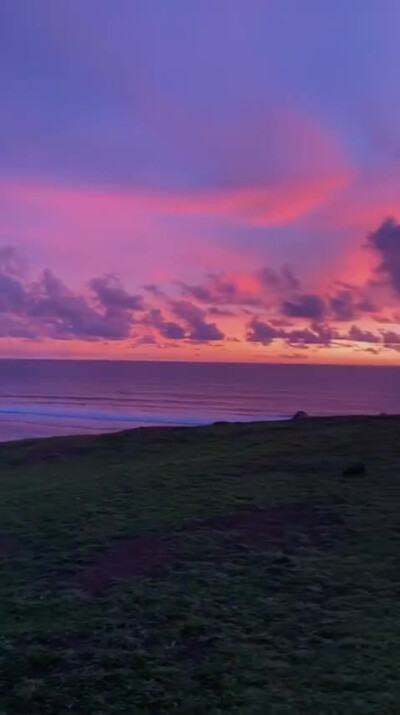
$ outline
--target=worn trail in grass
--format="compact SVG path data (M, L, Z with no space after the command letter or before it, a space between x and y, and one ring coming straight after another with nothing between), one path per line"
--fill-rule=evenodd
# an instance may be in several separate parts
M307 419L294 423L227 425L192 429L149 429L97 437L78 437L9 444L0 446L1 484L0 519L0 712L8 715L158 713L351 714L397 714L400 700L400 418ZM342 477L343 468L360 459L367 467L365 476Z

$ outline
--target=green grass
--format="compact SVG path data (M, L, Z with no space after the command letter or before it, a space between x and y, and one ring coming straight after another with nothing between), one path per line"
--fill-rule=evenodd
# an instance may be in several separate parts
M288 423L219 426L191 429L149 429L97 437L74 437L0 445L0 715L129 714L185 713L192 715L252 714L269 715L398 715L400 699L400 418L312 419ZM80 588L80 576L102 551L122 537L150 533L169 538L174 555L164 570L111 583L95 596ZM335 527L327 519L325 533L315 541L301 522L287 527L298 534L280 537L279 543L254 542L243 533L238 540L211 521L209 528L181 528L188 521L263 509L272 514L274 505L308 505L339 520ZM351 463L361 460L367 467L366 476L344 478L341 471Z

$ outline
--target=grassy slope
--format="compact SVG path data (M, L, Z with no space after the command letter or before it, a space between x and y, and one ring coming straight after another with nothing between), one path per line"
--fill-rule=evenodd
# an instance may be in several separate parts
M308 420L291 423L222 426L194 429L140 430L101 437L66 438L0 445L1 487L0 512L0 569L0 713L36 715L72 713L203 713L318 714L398 714L400 699L400 418L363 419ZM76 586L76 576L114 537L151 531L170 532L188 518L200 518L280 504L308 503L331 509L343 520L328 546L305 542L295 549L256 547L229 550L221 532L205 529L198 532L184 531L179 535L173 564L164 572L116 583L93 598ZM367 475L355 478L341 477L342 468L357 458L367 464Z

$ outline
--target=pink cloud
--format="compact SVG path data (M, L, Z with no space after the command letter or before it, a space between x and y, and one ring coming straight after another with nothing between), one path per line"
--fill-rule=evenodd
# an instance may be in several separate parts
M285 182L275 186L169 194L138 191L102 191L91 189L73 189L61 186L36 183L1 183L0 191L3 202L12 207L18 221L5 217L2 226L3 239L20 244L37 265L46 263L67 274L76 285L96 273L106 271L119 274L135 288L139 283L172 281L177 275L194 276L206 271L217 271L224 267L236 272L250 268L258 258L246 247L221 240L220 226L276 226L290 224L311 212L347 182L345 176L334 176L320 181L315 179ZM267 244L263 249L264 261L269 253ZM26 217L25 225L21 227L21 217Z
M233 222L238 222L251 226L268 227L288 225L308 215L325 203L338 191L348 184L349 176L344 174L320 178L302 179L298 181L293 180L272 186L256 187L245 187L237 189L198 193L191 197L183 196L153 197L150 200L156 210L177 215L212 216L218 216Z
M284 180L273 185L254 186L208 191L175 192L113 191L104 191L92 189L82 189L36 183L2 183L0 189L4 201L21 202L29 209L39 211L46 206L50 213L58 212L60 216L68 214L72 226L81 230L111 226L117 231L139 227L143 217L162 215L179 215L220 217L229 221L258 226L272 226L287 225L311 213L325 203L338 191L348 184L351 175L344 173L327 176Z

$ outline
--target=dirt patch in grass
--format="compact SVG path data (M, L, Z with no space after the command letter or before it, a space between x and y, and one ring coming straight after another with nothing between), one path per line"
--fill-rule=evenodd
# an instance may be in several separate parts
M341 523L339 518L331 510L306 504L283 504L264 509L257 509L220 516L197 522L188 522L181 530L200 531L211 531L222 532L230 543L238 545L247 545L254 548L295 548L306 544L316 547L324 547L330 544L340 530Z
M55 652L70 650L77 653L92 653L96 646L93 638L84 635L74 634L66 634L66 635L49 638L44 639L42 645L49 646Z
M159 534L147 534L128 537L118 539L102 552L75 577L74 584L90 595L95 596L114 581L150 576L160 573L176 561L180 541L185 533L196 533L215 534L216 538L221 538L229 551L247 549L292 550L301 546L326 547L331 543L340 525L339 519L328 510L301 504L287 504L273 506L267 509L259 509L214 517L203 520L190 520L179 528Z
M0 534L0 560L6 559L14 554L17 548L17 540L15 537L8 535L4 535Z
M183 637L180 642L177 643L176 656L177 659L182 661L191 665L195 665L199 664L212 654L215 649L215 641L212 637L199 639L193 636L191 637Z
M138 577L150 576L161 571L173 561L173 551L168 536L147 534L118 539L107 549L99 554L95 560L81 571L76 578L75 584L91 596L99 593L107 586L114 581L123 580Z

